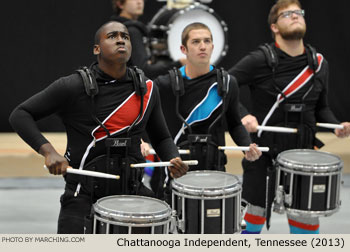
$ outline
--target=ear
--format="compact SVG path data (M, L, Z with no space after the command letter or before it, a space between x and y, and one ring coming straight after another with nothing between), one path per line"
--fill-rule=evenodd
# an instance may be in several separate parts
M96 44L95 43L93 50L93 54L95 55L99 55L100 53L100 46Z
M187 55L187 50L185 46L183 45L181 45L180 48L182 53L186 55Z
M123 10L124 6L125 5L120 2L122 1L116 1L115 5L116 3L116 7L117 7L122 10Z
M275 25L274 23L270 25L270 28L272 32L276 34L277 32L278 34L279 30L276 24Z

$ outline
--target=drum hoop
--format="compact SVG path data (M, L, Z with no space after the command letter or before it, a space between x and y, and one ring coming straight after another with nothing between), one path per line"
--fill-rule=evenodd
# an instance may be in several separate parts
M294 209L287 207L286 208L287 213L294 215L305 216L310 217L314 217L329 216L339 211L340 202L337 202L336 206L334 209L322 211L312 211L304 210Z
M94 217L95 219L104 223L109 224L123 226L130 227L128 226L137 227L146 227L159 226L163 226L168 224L171 220L171 218L157 222L139 223L134 222L120 221L109 219L105 219L95 214Z
M185 185L182 183L176 180L177 179L172 180L172 188L177 190L179 193L183 192L184 194L193 195L201 195L216 196L225 195L229 193L231 194L237 192L241 190L241 183L236 175L220 171L210 170L199 170L195 171L192 171L187 173L187 175L198 174L208 173L211 174L225 174L225 176L235 177L234 178L238 181L235 183L231 184L224 187L218 187L220 186L210 188L191 186L193 185Z
M292 150L287 150L280 153L278 155L276 159L276 163L285 167L290 167L290 169L300 169L304 171L307 171L313 168L320 170L319 172L324 172L325 168L329 168L327 169L331 171L338 170L342 170L344 164L340 157L331 153L323 151L318 151L310 149L290 149ZM296 163L292 161L284 159L283 160L283 155L286 153L292 153L295 152L307 152L322 153L331 156L335 157L339 162L331 164L311 165L307 166L301 163ZM318 171L312 170L312 172L316 172Z
M133 219L135 221L143 222L148 221L152 221L161 220L170 217L172 213L172 211L169 205L163 201L153 198L143 196L133 195L114 195L110 196L104 197L98 200L93 206L93 208L94 212L99 214L107 218L113 219L115 218L125 220ZM152 200L150 201L158 202L164 205L165 209L159 210L157 212L149 213L131 213L119 211L113 210L115 211L109 211L106 209L101 207L98 203L109 198L134 198Z
M330 176L337 175L341 174L343 167L341 166L338 170L324 171L314 171L306 170L300 169L302 170L297 170L292 168L281 166L277 166L277 169L279 169L283 171L299 175L316 176Z
M189 199L209 200L214 200L231 198L235 198L241 194L242 189L240 187L239 190L235 192L228 194L223 194L219 195L215 194L211 195L197 194L191 194L174 190L173 191L174 194L181 197Z

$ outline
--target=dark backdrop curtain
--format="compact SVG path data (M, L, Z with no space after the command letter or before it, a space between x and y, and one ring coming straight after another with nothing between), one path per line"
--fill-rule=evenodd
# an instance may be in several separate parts
M68 75L80 66L89 65L94 59L92 52L94 33L100 25L107 21L112 13L110 0L46 0L28 1L20 0L18 1L5 1L0 11L1 37L1 89L0 132L12 131L8 121L9 114L20 102L44 88L53 81L61 76ZM350 41L348 10L345 0L331 1L301 0L303 7L306 11L307 33L305 42L312 45L328 59L330 66L329 99L332 110L341 121L350 121L350 101L348 97L350 88L346 76L348 64L346 59L350 57L349 47ZM220 62L220 66L229 68L248 52L256 48L259 44L272 41L267 22L268 11L274 2L273 0L246 0L242 1L234 0L214 0L208 5L228 24L229 44L228 55ZM147 0L144 14L140 19L147 23L165 3L152 0ZM59 131L64 130L63 125L53 116L40 122L40 128L44 131Z

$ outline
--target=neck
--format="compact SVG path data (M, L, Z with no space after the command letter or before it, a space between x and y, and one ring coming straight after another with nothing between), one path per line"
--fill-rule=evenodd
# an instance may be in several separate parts
M189 63L185 66L185 72L188 77L192 79L203 75L209 72L210 68L210 65L208 64L201 66L195 66Z
M137 20L139 16L137 15L133 15L129 13L121 11L123 12L120 13L120 17L121 16L128 19L133 20Z
M303 41L302 39L298 40L286 40L280 37L281 36L276 36L276 42L279 46L280 49L289 55L295 57L293 56L297 56L303 54L305 50L304 47Z
M126 64L118 64L114 63L110 64L106 62L99 62L98 65L99 67L102 71L115 79L119 79L123 77L125 75L126 71Z

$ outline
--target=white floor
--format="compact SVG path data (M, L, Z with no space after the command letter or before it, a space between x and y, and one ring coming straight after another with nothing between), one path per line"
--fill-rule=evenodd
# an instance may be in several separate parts
M2 178L0 182L0 234L55 234L59 209L59 198L63 191L64 183L61 178ZM340 211L329 217L321 217L321 225L320 232L328 234L350 234L350 174L343 176L344 183L341 186L341 195L342 205ZM270 230L268 232L265 227L262 233L271 234L289 234L286 216L273 213Z

